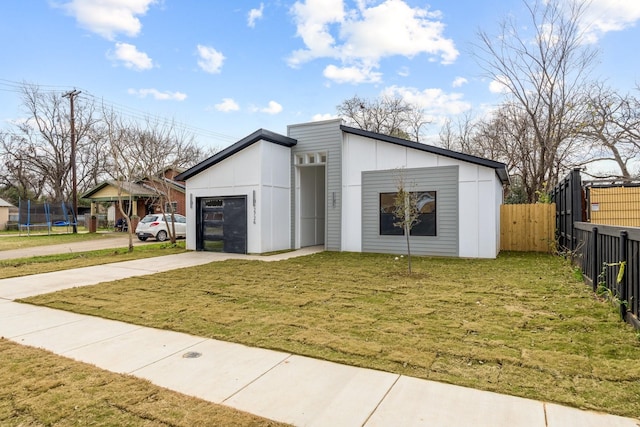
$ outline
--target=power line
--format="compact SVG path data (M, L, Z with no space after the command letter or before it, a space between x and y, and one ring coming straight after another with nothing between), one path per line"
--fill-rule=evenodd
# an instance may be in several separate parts
M83 95L78 97L94 104L99 103L117 112L123 116L136 120L149 121L153 123L160 124L171 123L183 130L203 138L220 141L223 145L235 142L240 139L237 137L194 126L183 122L153 114L125 105L110 101L92 94L87 89L82 89ZM25 85L32 85L38 88L41 92L53 94L61 96L68 92L68 86L43 85L27 82L18 82L0 78L0 91L19 94L22 94Z

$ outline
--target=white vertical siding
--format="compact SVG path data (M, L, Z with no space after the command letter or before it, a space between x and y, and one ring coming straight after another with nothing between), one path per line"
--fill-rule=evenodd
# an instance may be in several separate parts
M261 160L261 176L260 197L257 201L257 221L260 225L260 248L259 253L281 250L290 248L290 229L291 229L289 212L291 187L290 186L290 148L271 143L261 142L262 151ZM248 217L253 220L252 211L252 203L248 199Z
M499 206L502 201L502 186L494 169L471 163L353 134L344 134L343 150L342 190L344 201L344 208L342 214L342 249L348 251L362 251L362 219L361 198L362 190L361 173L367 171L376 171L400 168L408 169L443 166L458 166L458 188L459 192L458 205L458 243L459 257L470 257L495 258L499 250Z
M290 192L289 175L290 149L270 142L259 141L189 179L186 183L187 205L187 249L196 250L196 199L203 197L246 196L247 204L247 252L252 253L259 253L290 248L289 196ZM255 211L253 203L254 191L256 200Z

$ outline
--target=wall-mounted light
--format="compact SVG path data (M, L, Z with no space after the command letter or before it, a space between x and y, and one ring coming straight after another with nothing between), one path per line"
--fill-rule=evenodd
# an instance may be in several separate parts
M335 208L336 206L336 196L335 192L336 191L332 192L332 208Z
M190 193L190 209L193 209L193 193Z

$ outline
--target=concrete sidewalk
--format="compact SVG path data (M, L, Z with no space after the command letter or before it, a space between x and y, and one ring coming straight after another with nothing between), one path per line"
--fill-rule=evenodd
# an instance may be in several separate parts
M238 255L192 252L161 257L150 269L148 259L19 278L0 280L0 335L16 342L46 349L63 356L89 363L110 371L130 374L182 393L272 419L302 426L549 426L605 426L636 427L640 424L637 420L575 409L552 404L323 361L300 356L119 322L14 302L13 299L61 289L196 265L229 258L246 258L270 261L316 252L320 247L268 257L247 257Z

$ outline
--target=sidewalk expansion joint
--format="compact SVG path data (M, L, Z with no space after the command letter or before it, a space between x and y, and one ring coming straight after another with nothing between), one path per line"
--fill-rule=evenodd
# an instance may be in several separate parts
M366 426L370 419L395 386L399 380L402 376L403 375L398 374L393 382L379 401L371 411L365 420L362 425L363 427Z
M286 357L276 363L271 367L236 391L221 401L221 404L223 404L246 389L254 383L263 377L277 367L286 361L294 355L291 354L285 354Z

